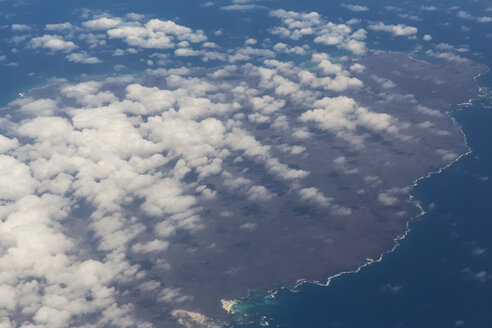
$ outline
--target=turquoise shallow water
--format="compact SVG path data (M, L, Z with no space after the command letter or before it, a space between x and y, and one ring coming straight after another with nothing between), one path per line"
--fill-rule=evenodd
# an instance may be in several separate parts
M265 299L261 292L242 302L234 309L240 313L231 327L342 327L407 327L411 328L438 327L492 327L492 237L492 146L492 99L486 98L453 114L464 130L473 153L463 158L441 173L421 181L411 192L428 212L410 223L412 231L394 252L385 256L383 261L367 267L357 274L348 274L333 280L328 288L306 284L295 293L283 289L273 298ZM490 65L492 57L490 25L461 20L444 12L426 12L421 14L422 21L405 20L395 12L390 14L382 8L387 4L409 7L405 12L414 15L421 5L429 5L426 0L397 4L393 1L369 0L363 3L371 9L367 12L353 14L342 8L335 2L284 0L268 2L270 6L300 11L314 10L331 19L347 19L352 15L371 21L383 20L387 24L403 23L418 26L420 35L427 32L433 36L433 42L467 46L472 50L461 55ZM244 39L233 37L239 35L261 39L268 36L265 12L256 12L252 18L244 14L233 14L211 10L208 16L189 9L196 5L196 0L176 1L155 0L132 2L110 0L102 2L90 0L84 2L83 7L108 11L116 15L134 12L149 14L165 19L174 19L181 24L205 30L209 36L218 28L227 27L225 37L215 40L225 47L231 47L242 43ZM96 65L70 64L63 60L64 54L46 55L35 53L34 60L32 50L20 48L14 59L21 65L12 67L0 66L0 105L4 105L19 93L44 84L52 77L76 79L82 74L97 75L114 74L112 58L101 53L105 63ZM30 4L19 8L17 2L0 2L0 12L16 12L15 16L6 19L2 24L29 23L41 27L48 23L57 23L69 20L75 23L82 20L75 10L83 5L77 2L43 1L23 1ZM368 44L370 48L405 51L418 51L418 42L402 38L391 39L388 35L369 35ZM466 6L468 11L475 15L482 15L480 1L445 0L432 2L438 7L445 8L455 5ZM125 64L130 72L141 71L145 66L133 57L117 64ZM482 85L492 87L492 76L488 75L480 80ZM9 37L7 29L0 29L1 39ZM463 25L471 26L473 33L464 33ZM11 58L9 47L1 50Z
M452 114L462 126L473 152L440 173L420 181L411 192L427 212L410 223L411 231L394 252L386 255L382 261L363 268L359 273L346 275L333 279L328 287L306 284L296 291L280 290L273 300L258 294L251 298L240 302L234 309L240 313L234 317L239 321L230 327L257 327L261 326L280 327L420 327L492 327L492 263L491 259L492 245L492 146L492 98L485 98ZM482 85L490 83L490 75L482 79Z
M492 215L492 99L490 96L474 102L471 106L463 106L452 115L462 127L472 152L440 173L420 181L411 193L427 212L410 222L411 231L394 252L385 255L383 261L366 267L357 273L347 274L333 279L328 287L306 284L294 292L287 289L280 290L273 299L264 297L261 293L254 293L251 298L240 301L236 308L235 323L230 324L232 328L246 327L250 328L263 326L292 328L317 327L381 328L394 327L416 328L455 327L492 327ZM460 55L491 66L492 52L490 45L490 24L473 24L473 33L465 33L463 28L468 22L440 12L427 12L422 15L423 21L406 22L432 35L436 42L467 46L474 50ZM378 36L367 40L371 48L412 52L415 57L427 60L432 59L411 41L393 40ZM440 7L449 7L453 5L467 6L467 10L480 16L485 13L479 9L482 2L451 1L445 2L436 1L431 4ZM368 14L374 20L384 13L382 7L392 3L381 1L370 1L366 4L372 9ZM478 78L480 86L492 89L492 73ZM421 5L430 5L422 0L406 4L410 13ZM391 17L385 17L384 21L393 20L402 22L396 13Z

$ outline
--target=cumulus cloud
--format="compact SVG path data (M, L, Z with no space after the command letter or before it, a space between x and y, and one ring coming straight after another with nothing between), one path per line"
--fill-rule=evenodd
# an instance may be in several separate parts
M480 16L482 17L474 16L472 15L467 12L460 10L457 15L460 18L468 20L473 20L479 23L488 23L492 22L492 18L488 16Z
M50 24L46 24L45 26L45 30L50 31L57 31L70 30L74 27L73 26L70 22L66 22L64 23Z
M405 25L404 24L392 25L385 25L384 23L380 22L378 23L369 25L368 28L375 31L383 31L388 32L395 36L410 36L415 35L418 31L418 29L414 27Z
M3 154L12 149L17 147L18 145L19 144L17 139L11 139L4 136L0 135L0 153Z
M232 11L248 11L256 9L262 9L267 8L261 5L251 4L241 4L237 3L235 4L223 6L220 7L221 10Z
M408 195L409 189L409 187L400 188L396 187L390 189L385 191L378 194L378 201L385 206L391 206L396 205L400 201L402 196L404 196Z
M56 109L58 108L57 101L52 99L35 99L29 97L25 98L21 98L11 103L19 106L19 111L20 111L26 114L35 115L48 115L53 114Z
M427 55L450 62L463 63L469 62L469 59L468 59L457 54L456 52L452 51L437 51L437 52L430 49L426 51Z
M249 199L253 201L266 201L270 200L273 196L264 186L252 186L248 191Z
M271 16L278 18L282 21L282 26L278 26L270 29L270 33L284 38L288 38L294 40L298 40L304 37L309 36L313 37L314 42L328 45L332 45L351 52L357 55L361 55L365 53L366 49L364 40L366 36L365 32L362 28L354 32L349 25L326 22L317 12L305 13L301 13L279 9L271 12Z
M103 17L85 22L84 21L82 25L87 28L95 30L105 30L118 26L122 21L118 18L114 18Z
M277 52L291 54L303 55L306 54L307 46L289 46L285 43L279 42L273 46L273 49Z
M136 319L132 304L124 304L132 295L119 293L136 284L139 292L152 294L167 309L189 304L194 299L183 287L152 274L159 270L173 273L173 257L165 257L176 248L183 247L183 240L205 237L215 220L222 220L244 235L255 234L263 225L253 216L246 218L244 211L270 209L282 202L315 208L327 216L348 216L358 209L347 207L330 193L332 189L310 169L313 155L320 156L337 172L359 174L344 155L316 154L306 140L319 137L313 145L325 146L323 138L329 138L348 150L361 149L369 133L398 136L400 124L396 118L375 108L363 107L347 94L361 93L365 68L362 64L337 59L294 42L308 36L316 45L332 45L356 54L365 53L365 30L354 30L348 25L328 22L316 13L298 13L279 10L270 14L283 22L271 33L290 40L272 43L272 49L256 48L258 42L250 39L239 48L223 51L219 45L208 42L204 32L168 21L133 14L122 17L93 17L77 27L69 23L46 25L47 31L72 31L94 49L104 46L108 37L122 49L108 48L116 55L134 54L142 49L173 49L164 54L159 51L145 59L155 64L174 55L184 59L190 56L221 60L228 64L213 69L184 67L149 69L143 77L116 77L78 83L59 81L51 87L52 98L31 95L10 103L9 114L1 122L6 136L0 136L0 245L0 267L3 273L0 279L0 315L29 323L30 327L76 327L85 319L84 326L151 327L150 323ZM77 46L65 36L45 35L30 40L31 48L46 48L52 51L73 51ZM396 205L402 190L380 190L382 178L365 172L361 181L374 190L381 205ZM65 60L77 63L95 64L99 62L92 49L65 54ZM312 55L310 68L274 58L278 52L287 55ZM367 88L393 89L393 81L373 75ZM153 258L162 256L151 270L135 264L135 260ZM416 111L436 117L436 110L416 105ZM452 151L435 152L445 160L451 159ZM232 5L249 6L255 3L237 0ZM238 208L244 203L251 205L248 209ZM218 246L205 239L211 249ZM193 259L191 245L188 254Z
M322 28L313 42L329 45L335 45L341 48L349 51L357 55L363 55L366 51L365 44L363 41L366 37L366 33L364 29L360 29L352 33L352 29L348 26L344 24L334 24L330 22Z
M307 111L302 114L299 119L304 122L314 122L320 129L331 131L340 137L345 139L358 147L362 146L363 138L355 132L358 126L367 128L374 131L383 131L393 134L398 133L398 129L395 124L397 120L388 114L371 112L366 108L358 106L355 100L344 96L334 98L326 97L317 101L313 104L315 108Z
M358 73L362 73L364 71L365 67L362 65L358 63L354 63L354 64L350 66L350 70L353 72Z
M169 242L167 242L157 239L153 240L143 244L142 243L138 243L132 246L132 251L138 253L143 253L158 252L165 251L169 246Z
M36 37L31 39L29 43L31 47L35 49L38 48L44 48L48 49L52 51L60 51L69 52L78 47L71 41L65 41L61 36L55 35L47 35L47 34L40 37Z
M13 157L4 155L0 155L0 199L5 200L16 200L27 194L32 194L35 190L39 182L32 177L29 167L24 164Z
M435 6L428 6L422 5L418 8L420 8L420 10L427 11L436 11L439 9Z
M449 162L453 161L457 159L459 155L451 151L443 149L438 149L437 148L436 153L441 156L444 161Z
M386 206L390 206L394 205L398 202L398 198L394 196L390 195L386 193L380 193L378 196L378 201L384 205Z
M384 89L390 89L395 87L396 85L393 81L383 78L377 76L373 74L372 76L371 74L371 79L376 82L380 84Z
M258 43L248 39L244 47L238 47L224 51L218 44L208 41L204 31L192 29L169 20L151 19L145 22L145 16L136 14L129 14L122 17L115 17L95 15L91 19L76 25L68 22L55 24L49 24L45 25L45 31L57 32L57 35L45 35L33 37L29 44L31 48L46 48L52 51L61 51L70 52L79 47L70 39L77 38L86 42L91 51L102 48L113 49L113 56L121 56L138 53L141 48L148 49L169 50L177 57L199 57L203 62L220 61L232 63L254 60L258 58L274 58L277 52L292 55L305 55L309 50L309 45L291 46L284 43L278 43L273 50L267 48L255 47ZM97 63L101 60L94 55L89 57L86 52L82 51L64 58L72 62L91 64ZM166 64L167 60L161 58L156 60L149 59L145 62L150 66L155 65L161 66ZM20 43L31 36L14 36L11 40ZM262 7L256 4L242 3L235 3L231 6L245 6ZM346 47L358 47L361 45L350 41ZM121 40L127 47L115 44L113 40ZM85 12L84 18L91 16L91 12ZM170 56L161 52L160 56Z
M478 247L474 249L473 248L472 255L475 256L481 256L485 254L487 250L483 248Z
M30 31L32 29L29 25L23 24L12 24L11 28L13 32L14 31L17 31L21 32Z
M425 106L421 105L417 105L416 108L416 110L429 116L440 117L444 116L443 115L439 110L429 108Z
M358 5L348 4L344 4L344 2L341 6L346 8L354 12L362 12L367 11L370 9L366 6Z
M66 56L67 61L78 63L93 64L101 63L103 61L98 58L93 56L90 56L85 53L81 52L82 53L72 53Z
M334 199L326 197L316 188L313 187L309 188L304 188L299 191L299 194L303 199L317 203L320 205L325 206L329 206L330 204L333 200Z
M258 225L255 223L245 223L240 226L240 229L245 230L253 231L257 229Z
M70 52L78 47L71 39L77 38L86 42L91 50L104 47L112 49L115 56L122 56L126 54L134 54L138 52L138 48L153 49L175 49L175 56L200 56L203 61L216 60L226 61L231 60L249 60L251 56L266 55L275 56L273 51L266 49L261 50L249 48L245 49L238 49L236 54L231 54L217 51L218 45L208 41L203 30L194 30L188 27L177 24L170 20L151 19L145 22L145 15L132 13L121 17L115 17L95 15L93 19L87 20L78 25L69 22L45 25L45 30L59 33L55 35L46 34L33 37L29 42L29 46L34 49L39 48L44 48L54 51ZM85 51L66 56L66 59L72 62L91 64L101 62L97 56L88 56ZM121 50L122 46L114 47L114 43L109 46L110 40L121 40L129 47ZM14 37L15 42L20 43L31 36L24 35ZM202 45L200 50L193 49L193 45ZM158 60L155 64L162 65L165 60ZM84 18L91 16L91 12L85 12ZM20 32L21 27L16 25L12 27ZM149 58L148 63L154 64Z
M187 27L179 25L171 21L164 21L157 19L151 19L145 25L135 24L123 24L120 26L106 30L109 38L121 39L131 46L138 46L144 48L150 48L163 49L175 47L175 41L187 41L194 43L204 42L208 39L201 30L194 31Z

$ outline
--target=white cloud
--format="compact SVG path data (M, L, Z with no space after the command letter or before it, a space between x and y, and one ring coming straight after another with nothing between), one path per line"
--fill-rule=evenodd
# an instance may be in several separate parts
M416 110L427 115L437 117L441 117L444 115L438 110L429 108L425 106L420 105L416 105Z
M45 25L45 29L48 31L59 31L70 30L74 27L73 26L71 23L67 22L63 23L53 24L47 24Z
M441 43L437 45L436 44L436 49L444 51L453 51L461 53L466 52L470 51L469 50L467 47L463 47L457 48L454 46L447 43Z
M484 17L479 17L477 18L477 22L482 23L488 23L492 22L492 17L486 16L482 16Z
M298 40L307 36L312 36L315 43L319 43L327 45L332 45L351 52L357 55L361 55L365 53L366 49L364 40L366 36L364 29L353 32L349 25L341 24L337 24L330 22L325 22L319 14L315 12L307 13L301 13L290 11L286 11L281 9L272 11L269 15L281 19L283 25L270 29L270 33L284 38L288 38L294 40Z
M157 19L151 19L145 25L135 24L122 24L119 26L108 30L107 33L110 38L123 39L129 46L138 46L144 48L166 49L175 47L175 43L178 41L188 41L192 43L206 42L207 38L201 30L194 31L187 27L179 25L171 21L164 21Z
M460 10L462 11L459 11L457 16L460 18L468 20L473 20L479 23L488 23L492 22L492 18L487 16L478 17L472 15L467 12Z
M480 256L485 254L487 250L483 248L478 247L474 249L473 248L472 255L475 256Z
M384 205L386 206L390 206L394 205L398 203L398 198L394 196L389 195L386 193L380 193L378 196L378 201Z
M132 12L125 15L126 18L130 20L136 21L140 21L144 20L146 16L145 15Z
M180 185L180 183L171 179L165 179L142 190L138 191L137 195L145 198L145 202L141 206L142 210L150 216L161 217L165 214L174 214L182 212L191 207L196 203L196 199L192 196L182 194L184 191Z
M263 9L267 7L265 7L260 5L252 4L234 4L230 5L222 6L220 8L221 10L230 11L248 11L258 9Z
M299 189L299 194L302 199L316 203L323 206L330 206L333 199L331 198L325 197L317 188L311 187L309 188L304 188L300 190Z
M19 105L19 111L23 112L24 114L28 114L33 116L40 115L49 115L53 114L58 107L56 100L48 99L35 99L29 97L25 98L22 98L15 101L10 104Z
M459 11L458 13L458 17L465 19L474 19L474 17L470 14L464 11Z
M360 40L364 40L366 36L364 30L359 30L352 34L352 29L348 25L342 24L336 24L329 22L317 33L318 35L314 40L315 43L321 43L327 45L336 45L344 49L351 51L356 54L360 55L365 53L365 44Z
M297 155L299 155L306 151L306 148L303 146L299 146L297 145L291 146L287 144L284 144L277 147L282 151L282 152L296 156Z
M278 111L282 109L285 105L285 101L281 99L276 99L270 96L266 95L262 97L254 97L250 99L251 104L254 110L257 111L261 112L268 115Z
M245 45L249 45L251 46L257 44L258 41L255 39L253 38L249 38L245 41Z
M435 11L439 9L435 6L428 6L422 5L421 7L420 5L420 10L427 11Z
M32 38L29 43L31 47L35 49L38 48L44 48L48 49L52 51L62 51L69 52L78 47L71 41L65 41L61 36L55 35L42 35L44 36Z
M369 111L367 108L361 107L352 99L344 96L332 98L326 97L317 101L312 105L315 109L304 112L299 119L304 122L315 122L318 127L324 130L332 131L342 138L357 146L361 147L362 141L361 137L355 133L357 127L360 126L376 131L382 132L384 131L391 134L397 133L399 129L395 126L396 121L391 115L384 113L377 113Z
M408 36L415 35L418 31L418 29L414 27L405 25L404 24L392 25L385 25L384 23L380 22L379 23L373 24L368 26L369 29L376 31L383 31L388 32L394 35L395 36Z
M0 135L0 154L3 154L12 149L17 147L19 144L18 140L15 138L11 139L6 137L2 135Z
M80 35L80 39L85 41L89 46L92 49L105 46L107 44L106 41L106 34L101 34L85 33L87 34L82 34Z
M376 76L377 75L372 74L371 77L372 80L378 83L385 89L390 89L396 87L396 84L390 80Z
M32 327L71 327L78 318L89 317L93 326L151 327L135 319L132 307L119 304L121 283L133 282L145 293L155 292L163 305L170 308L188 303L192 298L183 288L147 275L147 269L130 264L131 258L152 256L161 251L164 258L155 266L167 272L174 269L165 255L181 245L173 244L182 233L199 239L215 217L228 221L232 227L253 233L262 225L247 218L232 204L222 204L224 195L232 195L264 207L286 200L301 204L317 204L329 215L346 216L357 210L342 206L329 196L330 188L308 169L313 153L305 139L329 136L346 147L361 147L368 131L397 137L399 122L391 115L361 106L353 99L337 94L362 92L363 82L351 75L365 71L362 64L332 58L322 53L314 53L310 68L274 59L276 53L304 55L311 51L310 47L273 41L273 49L255 48L253 39L240 48L224 53L219 45L207 43L204 32L157 19L145 22L145 17L129 15L124 18L99 18L85 22L80 37L95 47L103 47L106 36L121 40L134 48L120 49L115 55L135 53L137 48L174 49L165 55L158 51L144 59L154 63L172 56L196 55L231 62L261 58L262 64L222 65L217 70L182 68L148 70L144 77L118 77L72 84L62 81L52 87L53 99L32 96L10 103L10 109L16 114L1 121L7 128L5 137L0 136L0 177L2 205L0 209L0 243L5 252L0 252L0 290L5 296L0 302L6 314L21 311ZM271 31L294 41L304 37L360 55L365 51L365 30L354 31L349 25L327 22L317 14L276 11L272 14L282 20L282 26ZM326 162L338 171L355 174L348 159L330 154ZM70 223L79 205L89 212L83 217L75 238L71 238ZM83 63L96 63L100 60L81 51L66 55L67 60ZM49 30L78 32L79 28L64 23L45 27ZM365 187L379 188L383 179L367 174ZM380 201L389 204L399 193L391 190L383 192ZM376 76L372 79L388 89L394 86L391 81ZM418 106L416 111L435 116L435 110ZM37 39L37 48L49 41ZM208 208L218 212L204 216ZM276 181L286 188L271 187ZM252 3L236 1L235 5L248 5ZM224 207L213 208L211 201ZM435 155L449 157L449 152ZM62 37L48 36L65 42ZM85 232L92 238L85 241Z
M270 200L273 196L265 187L261 186L255 186L257 185L253 186L248 190L249 200L254 201L266 201Z
M361 20L359 19L353 18L348 20L344 23L348 25L353 25L360 24L361 22Z
M164 241L157 239L155 239L144 244L140 243L138 243L133 246L132 247L132 251L136 253L144 253L159 252L167 250L169 246L169 242Z
M86 53L80 52L82 53L72 53L66 56L67 61L78 63L93 64L101 63L103 61L96 57L90 56L89 57Z
M188 48L180 48L175 51L175 55L179 57L188 57L197 56L201 54L201 52L199 51Z
M342 4L341 6L346 8L354 12L362 12L367 11L370 9L366 6L359 5L347 4Z
M257 229L258 225L255 223L245 223L240 226L240 229L244 230L248 230L253 231Z
M450 162L455 160L458 158L458 154L455 153L451 151L443 149L438 149L437 148L436 153L441 156L443 161L448 162Z
M452 62L463 63L469 62L469 59L468 59L457 54L453 51L454 52L436 52L430 49L426 51L426 54L430 56Z
M482 271L484 270L477 272L472 275L473 279L474 279L483 283L487 282L490 278L491 280L492 275L491 275L486 271Z
M350 70L353 72L358 73L362 73L365 69L366 68L362 65L358 63L354 63L354 64L350 66Z
M27 194L33 194L39 182L32 177L29 167L10 156L0 155L0 199L5 200L16 200Z
M423 19L418 16L414 15L404 14L398 14L398 17L411 20L418 21L422 21Z
M11 28L13 32L14 31L18 31L21 32L30 31L32 29L29 25L21 24L12 24Z
M119 18L114 18L102 17L100 18L88 21L82 23L83 26L89 29L98 30L107 30L111 28L113 28L121 24L122 20Z
M273 49L278 52L282 53L293 54L302 55L306 54L307 46L293 46L291 47L284 43L279 42L273 46Z

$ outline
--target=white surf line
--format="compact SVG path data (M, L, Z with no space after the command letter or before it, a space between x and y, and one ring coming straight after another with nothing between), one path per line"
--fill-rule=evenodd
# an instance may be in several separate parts
M408 200L416 206L421 212L407 220L405 232L401 235L394 238L393 240L395 244L390 250L384 252L376 259L366 259L369 260L353 270L341 272L328 277L326 283L314 280L299 279L293 287L282 287L268 291L264 299L275 298L280 290L288 289L294 293L300 292L297 288L305 284L311 284L324 287L328 287L333 279L348 274L353 274L358 273L367 266L372 264L381 262L385 255L393 253L400 245L400 241L406 238L411 231L410 225L413 221L427 213L419 200L416 200L410 191ZM467 150L451 162L440 168L414 180L410 190L416 187L420 181L441 173L445 170L453 165L462 158L469 155L473 152L470 146L469 146L467 138L461 125L457 123L455 118L450 115L453 113L458 112L473 104L474 101L484 98L479 94L476 98L469 99L467 103L456 104L456 109L446 112L446 113L451 119L453 123L460 127L459 130L462 134L464 138L464 144ZM241 299L230 300L227 309L230 314L234 313L234 305L238 304ZM475 82L481 76L490 72L490 69L474 77Z
M327 278L327 282L324 284L318 281L312 281L301 279L294 287L290 288L290 292L298 292L297 288L304 284L311 284L328 287L332 280L343 275L348 274L357 273L370 264L381 262L386 254L393 253L400 244L400 241L406 238L411 231L410 225L413 221L427 213L423 208L421 202L415 199L410 190L409 197L409 201L419 208L420 213L412 217L407 220L405 232L401 235L394 238L395 244L392 249L384 252L376 260L372 259L361 265L354 270L341 272ZM453 123L460 127L459 130L463 136L464 140L464 144L467 149L467 151L458 156L456 159L435 171L430 172L424 176L416 179L410 187L411 190L417 186L420 181L441 173L445 170L453 165L462 158L469 155L473 152L470 146L469 146L467 137L462 127L451 114L466 109L463 107L470 107L474 101L479 100L482 98L480 94L475 98L469 99L467 102L455 105L457 109L445 113L451 118ZM487 72L479 74L474 77L475 82L481 76L490 72L490 68Z

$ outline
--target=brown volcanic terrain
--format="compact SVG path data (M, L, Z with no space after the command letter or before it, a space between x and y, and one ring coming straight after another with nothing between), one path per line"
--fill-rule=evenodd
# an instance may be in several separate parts
M336 199L336 203L351 210L350 215L338 215L329 209L303 202L287 192L288 186L280 184L267 176L260 177L260 181L279 196L264 202L247 201L244 197L219 191L218 199L202 204L207 209L205 229L176 241L168 251L166 259L174 269L161 274L161 279L170 285L179 287L184 294L193 296L193 300L183 303L180 308L188 311L201 313L213 318L227 318L221 307L220 299L235 299L247 296L249 287L267 290L281 286L292 286L300 279L324 283L329 276L358 267L370 258L377 258L395 245L394 239L405 233L407 220L419 213L419 209L408 201L409 186L417 179L448 165L467 150L461 129L446 112L456 110L456 105L477 96L479 90L473 78L486 68L469 62L459 64L446 62L430 63L409 58L406 54L381 53L362 58L359 63L367 68L356 76L364 82L362 90L342 93L354 99L361 105L379 113L387 113L411 126L399 132L409 138L400 138L386 132L358 131L368 135L363 147L354 148L346 141L315 127L311 129L314 137L303 143L293 139L290 132L278 133L270 129L251 129L258 139L273 142L295 143L306 148L305 155L287 159L290 165L311 172L303 181ZM248 177L262 174L257 163L247 161L239 163L226 163L229 172L241 172L246 169ZM292 106L287 114L290 118L299 116L306 109ZM221 178L207 180L210 185L219 186ZM391 80L394 85L383 86L381 78ZM254 229L240 229L245 222L249 222ZM230 216L220 216L224 210L234 214ZM343 162L334 161L343 156Z
M486 68L468 61L427 63L398 53L378 53L364 57L350 68L321 59L317 68L305 69L292 64L266 60L262 67L250 64L218 71L202 69L154 70L140 78L122 77L71 85L64 83L31 92L28 97L11 104L2 123L7 136L18 139L22 146L12 155L28 165L42 183L37 192L59 194L65 202L58 229L77 246L64 251L80 263L112 275L103 283L115 287L114 296L119 304L133 304L137 317L161 327L177 327L176 310L186 317L191 313L196 317L185 322L190 327L201 326L206 317L226 321L229 315L222 307L221 301L246 297L250 288L269 290L282 286L293 286L301 279L324 283L329 276L356 268L394 247L396 238L405 233L408 220L420 212L408 199L410 187L418 179L451 163L467 151L463 133L447 113L479 93L474 78ZM34 108L42 107L54 93L58 108L31 113ZM69 283L56 280L50 284L63 291ZM94 288L85 298L89 303L98 297ZM75 292L86 293L76 283Z

